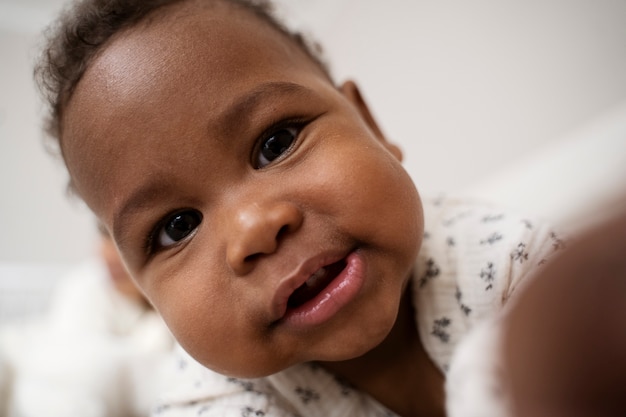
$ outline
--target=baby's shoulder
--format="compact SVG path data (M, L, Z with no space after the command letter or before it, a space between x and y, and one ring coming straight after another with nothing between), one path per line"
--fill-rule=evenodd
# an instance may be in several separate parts
M544 222L524 217L511 210L486 203L464 199L439 198L424 201L425 227L424 238L416 263L413 278L413 289L419 330L425 347L441 368L445 369L457 343L478 323L500 311L521 284L565 244L562 238Z
M511 208L496 205L486 201L466 198L439 197L432 199L424 199L423 205L425 220L425 239L434 239L443 238L448 246L454 246L454 242L450 241L447 237L456 235L469 245L494 246L500 242L505 243L520 236L527 236L552 237L554 242L559 238L544 220L527 217ZM488 238L483 238L485 233L489 233Z
M477 285L482 281L475 281L477 276L482 278L486 290L494 288L496 277L512 277L530 272L543 263L555 252L565 246L564 239L544 221L523 216L513 210L480 201L454 198L439 198L424 201L425 224L423 244L418 257L418 268L424 273L419 283L424 286L429 279L428 269L447 269L448 278L462 285L468 278L470 283Z

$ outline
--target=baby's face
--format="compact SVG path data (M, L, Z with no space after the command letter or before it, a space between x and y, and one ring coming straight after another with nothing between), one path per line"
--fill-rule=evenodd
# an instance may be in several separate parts
M107 274L113 287L122 295L132 300L141 304L146 303L143 295L139 290L128 274L120 258L117 250L113 242L107 237L102 237L99 246L99 254L105 265Z
M316 360L344 360L359 356L381 342L393 325L400 299L421 242L423 223L420 201L415 187L400 164L398 150L373 132L351 84L337 90L308 58L287 39L249 15L220 7L183 13L179 5L176 17L160 18L117 36L90 65L64 113L63 150L70 173L80 195L110 230L130 272L185 349L201 363L219 372L236 376L263 376L300 362Z

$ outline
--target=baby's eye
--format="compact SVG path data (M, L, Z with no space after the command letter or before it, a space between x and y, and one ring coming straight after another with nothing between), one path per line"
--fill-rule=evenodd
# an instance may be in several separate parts
M261 143L256 156L254 162L256 168L263 168L279 157L292 146L299 132L299 127L286 127L275 131L266 137Z
M156 230L155 239L153 242L155 249L166 248L173 245L189 236L198 226L202 220L202 216L197 210L190 210L177 213L168 218L160 228Z

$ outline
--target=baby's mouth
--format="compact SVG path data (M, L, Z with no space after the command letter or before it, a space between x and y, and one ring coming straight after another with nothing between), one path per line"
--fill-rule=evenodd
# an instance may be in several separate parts
M287 304L288 308L296 308L302 305L316 296L333 281L346 266L345 260L340 260L340 261L324 266L319 269L303 284L295 290L288 300Z

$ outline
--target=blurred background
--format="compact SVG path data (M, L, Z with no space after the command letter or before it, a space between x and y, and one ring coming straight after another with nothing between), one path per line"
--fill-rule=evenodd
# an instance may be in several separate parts
M401 145L406 155L405 164L423 195L466 192L552 215L573 199L604 200L626 182L626 0L450 0L445 2L421 0L279 0L279 12L290 26L298 27L319 41L336 79L355 78L387 136ZM97 234L92 217L80 202L65 197L66 176L62 163L45 153L41 119L43 109L32 80L32 69L42 30L65 3L59 0L0 0L0 239L0 277L18 273L21 267L62 268L92 254Z

